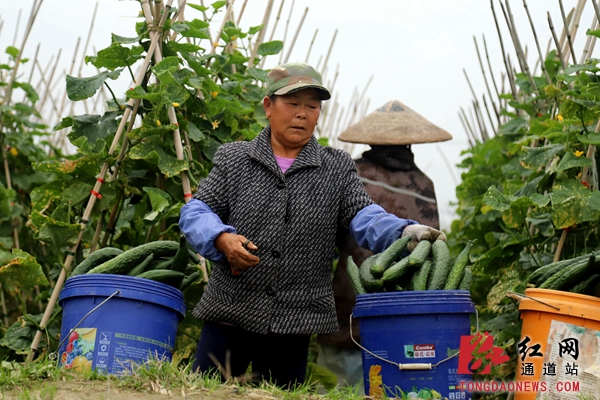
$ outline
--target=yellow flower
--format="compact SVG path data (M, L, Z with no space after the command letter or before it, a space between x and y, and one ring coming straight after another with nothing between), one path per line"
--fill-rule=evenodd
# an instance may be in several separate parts
M173 101L172 106L176 108L180 106L180 104L176 102L174 102Z
M235 43L232 43L232 47L235 49L239 48L238 47L237 43L233 42Z
M219 93L216 91L212 91L214 92L211 92L212 97L215 98L216 98Z
M235 41L237 38L238 37L234 35L230 37L231 42L232 41Z
M563 116L559 114L558 114L556 118L558 121L563 122L564 120Z
M219 46L219 43L217 42L213 42L213 47L215 47L215 48Z
M161 126L161 124L160 120L156 119L156 122L157 126Z
M575 151L575 155L578 157L579 157L584 154L584 151L581 151L577 150L579 151Z
M15 157L19 154L18 150L14 147L11 147L9 151L10 151L11 155L15 156Z
M220 121L212 121L211 124L212 124L213 130L217 129L220 123Z

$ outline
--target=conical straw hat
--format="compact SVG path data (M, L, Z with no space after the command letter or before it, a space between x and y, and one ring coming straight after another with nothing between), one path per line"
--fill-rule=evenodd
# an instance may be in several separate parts
M450 134L432 123L399 101L395 100L387 103L344 131L338 138L340 141L373 145L406 145L446 141L453 138Z

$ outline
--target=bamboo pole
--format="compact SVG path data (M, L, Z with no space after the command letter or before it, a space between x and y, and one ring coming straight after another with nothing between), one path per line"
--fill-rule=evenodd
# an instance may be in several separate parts
M47 88L46 93L47 97L50 97L51 103L54 110L58 115L59 111L56 106L56 102L50 92L50 85L47 81L44 74L43 70L39 64L40 63L36 62L36 65L41 76L41 82L45 84Z
M327 53L326 56L325 60L323 64L322 71L325 71L327 67L328 61L330 56L337 36L338 31L337 27L335 31Z
M305 61L305 63L308 63L309 57L315 40L318 33L318 27L315 31L315 32L309 46Z
M49 79L45 82L46 88L40 104L39 106L41 110L42 109L48 97L51 93L51 84L53 81L55 72L61 57L62 49L63 48L60 48L56 58L56 61L50 73ZM40 70L40 73L43 74L43 71ZM56 111L56 107L53 103L53 105ZM53 102L54 104L54 100L52 100Z
M284 31L283 42L284 48L287 41L287 34L291 17L293 10L294 10L295 0L292 0L292 2L289 13L286 23ZM283 48L280 54L279 64L282 64L283 60Z
M595 42L596 37L592 35L587 35L586 42L583 49L582 54L579 61L579 64L582 64L586 62L588 53L589 54L591 54L591 49L593 49L594 45L595 44L591 42ZM595 13L593 16L591 25L589 29L592 30L596 30L598 27L598 19Z
M258 34L253 46L251 55L250 59L248 63L248 68L254 67L254 60L255 60L258 48L263 41L267 27L274 1L275 0L269 0L263 16L262 27Z
M583 13L584 7L585 9L586 0L579 0L574 10L574 17L569 25L569 29L572 43L574 44L578 32L580 20Z
M272 31L270 36L269 41L272 41L274 38L275 33L279 22L283 7L285 3L285 0L282 0L277 14L275 20Z
M474 35L473 38L480 67L482 75L483 75L485 85L490 99L493 99L492 93L488 82L484 67L480 53L476 38ZM494 105L493 110L498 121L499 123L500 117L499 112ZM486 107L487 109L487 104ZM492 126L493 128L493 123Z
M533 33L534 39L538 52L541 70L546 78L548 84L551 84L551 80L549 76L545 66L543 54L542 54L536 30L532 20L526 0L523 0L523 5L526 11L527 16Z
M507 57L503 41L499 24L497 18L493 3L494 0L490 0L491 9L493 15L498 36L500 44L504 65L507 72L510 78L510 71ZM512 95L513 93L513 99L517 100L517 92L515 84L513 80L509 79Z
M28 82L30 85L34 74L35 68L35 64L37 61L41 44L39 42L36 48L36 51L34 55L32 66L29 77L27 82ZM25 93L22 102L25 102L26 96L26 94ZM0 79L1 81L1 77Z
M22 9L19 9L15 28L15 32L13 38L12 46L14 47L16 45L16 41L17 41L20 24Z
M568 49L572 58L573 64L576 64L576 58L575 53L573 48L573 44L571 39L571 35L568 22L567 22L562 1L563 0L559 0L561 15L566 33L567 41L568 45Z
M560 43L556 35L556 34L552 20L549 12L547 12L547 17L549 25L555 44L557 51L558 56L561 61L562 69L566 68L565 60L562 53L560 46Z
M285 59L285 63L287 63L288 62L292 52L295 45L295 43L299 34L309 9L310 8L306 7L293 38L290 46L289 47L287 55Z
M600 8L596 0L591 0L592 4L594 8L594 10L596 17L597 20L600 21Z
M480 108L479 102L478 102L476 93L475 92L468 76L465 69L463 67L463 72L467 81L468 85L473 96L473 105L476 111L477 116L477 112ZM482 139L485 141L488 135L487 136L487 131L485 127L485 124L483 120L480 121L478 116L479 127L481 131Z
M96 18L98 6L98 2L96 2L89 29L88 34L83 50L83 56L84 56L81 60L78 71L77 76L81 77L82 70L85 63L85 55L90 41ZM87 106L87 102L83 102L84 108L86 113L90 113ZM71 115L73 112L73 108L71 108ZM74 101L72 104L75 105Z
M97 198L100 192L104 178L108 172L109 166L108 162L105 162L102 167L98 178L93 189L82 218L80 226L81 228L75 245L67 255L64 266L61 271L57 281L39 325L41 327L37 331L31 345L31 352L28 354L27 361L31 363L37 352L42 336L57 300L60 291L66 279L66 272L71 266L75 252L81 240ZM108 152L109 155L113 154L131 114L135 99L130 99L128 103L125 107L123 115L116 133ZM133 85L138 86L142 81L159 40L161 34L156 34L151 36L151 42L138 77ZM168 13L164 12L157 29L162 29ZM173 0L168 0L166 7L170 9ZM149 0L141 0L146 2Z
M459 120L461 123L465 132L467 140L471 148L472 148L475 146L472 140L471 139L470 134L464 121L462 116L460 112L458 114Z
M539 90L536 85L531 74L527 61L525 53L523 50L516 27L514 22L514 18L510 8L510 4L508 0L505 0L506 4L506 9L505 11L502 1L500 4L506 19L507 19L507 24L510 30L516 52L522 71L526 74L529 81L532 87L534 92L539 93Z
M476 135L474 130L469 121L465 111L461 105L459 115L461 115L467 128L467 131L470 135L474 143L476 144L480 143L480 142Z
M240 27L239 26L241 21L241 19L244 13L248 0L244 0L243 4L242 5L241 9L236 22L235 21L236 26Z
M485 94L482 94L482 96L484 107L485 108L492 131L494 134L495 135L497 134L497 130L494 124L494 121L491 116L491 112L490 114L488 103L487 103ZM499 116L498 114L498 118L499 120Z
M228 20L229 20L231 11L235 0L228 0L225 15L223 19L220 27L214 40L210 40L212 41L211 46L211 50L210 54L214 54L216 53L216 49L221 35ZM149 17L146 17L147 21L151 17L147 16ZM157 63L159 62L157 59Z

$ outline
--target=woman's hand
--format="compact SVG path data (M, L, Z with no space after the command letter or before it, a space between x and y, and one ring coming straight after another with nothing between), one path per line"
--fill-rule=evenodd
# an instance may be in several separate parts
M250 253L249 250L253 251L259 248L246 238L244 236L231 233L223 232L215 239L214 244L215 248L226 256L231 266L233 272L244 270L258 265L260 258Z

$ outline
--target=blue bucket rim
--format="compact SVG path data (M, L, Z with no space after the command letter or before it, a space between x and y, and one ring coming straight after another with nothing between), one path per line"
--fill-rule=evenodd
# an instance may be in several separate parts
M61 290L58 302L62 307L65 300L70 298L96 296L101 297L107 297L113 294L117 289L121 292L114 298L122 298L145 301L161 305L172 309L178 312L182 318L185 316L186 308L183 297L183 293L178 289L166 284L148 279L125 275L107 274L83 274L70 277L66 280L62 290Z
M429 290L427 291L405 291L361 294L356 296L356 303L353 309L353 316L358 318L397 315L424 314L457 313L475 313L475 305L472 301L468 290Z

